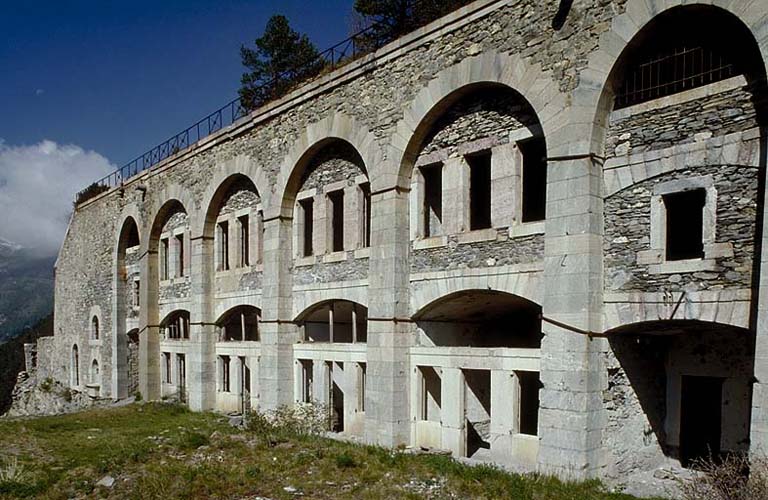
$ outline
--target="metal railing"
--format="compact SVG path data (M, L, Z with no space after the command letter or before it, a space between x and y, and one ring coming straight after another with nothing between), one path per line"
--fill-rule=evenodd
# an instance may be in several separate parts
M178 133L77 193L75 204L78 204L110 188L119 186L127 179L158 164L162 161L187 148L204 138L248 115L250 111L243 101L238 97L182 131ZM382 22L372 24L333 46L319 53L318 57L301 69L320 66L319 73L333 70L363 55L376 50L402 34L396 33L391 37L374 39L366 37L383 26ZM286 72L263 84L261 88L268 89L287 76ZM304 80L278 95L274 95L273 100L278 99L308 80ZM413 0L410 4L414 6L428 0ZM316 77L317 73L309 79Z
M632 67L626 72L624 81L616 97L615 109L626 107L719 81L736 75L736 67L711 49L703 47L677 49L672 53Z

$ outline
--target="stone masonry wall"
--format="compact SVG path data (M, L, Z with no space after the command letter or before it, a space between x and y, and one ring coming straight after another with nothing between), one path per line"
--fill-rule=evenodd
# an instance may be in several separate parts
M489 267L519 264L534 263L542 260L544 253L544 235L537 235L513 238L509 238L507 230L500 230L496 240L462 244L458 243L456 236L449 236L447 245L435 248L411 250L411 273L470 268Z
M634 185L606 199L605 206L605 241L604 245L605 283L606 290L627 292L636 291L686 290L691 291L731 288L751 288L754 242L754 230L756 221L758 176L755 168L736 166L711 166L688 169L656 177ZM653 188L656 184L672 180L703 175L712 175L717 191L716 242L729 242L733 244L733 258L717 258L718 269L713 272L708 271L673 274L650 274L648 265L637 264L637 252L650 249L650 211Z
M319 263L309 266L295 266L293 270L293 285L300 285L364 279L368 276L369 262L369 258L354 258L354 252L347 252L347 260L338 262L326 263Z

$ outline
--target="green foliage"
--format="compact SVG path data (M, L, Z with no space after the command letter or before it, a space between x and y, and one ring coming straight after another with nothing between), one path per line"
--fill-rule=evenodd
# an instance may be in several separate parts
M137 390L134 395L134 400L137 402L141 402L143 398L142 394L141 392Z
M193 450L198 448L202 446L206 446L210 444L210 440L208 436L199 432L185 432L177 444L180 448L188 450Z
M351 468L357 466L355 459L352 455L346 452L342 452L336 456L335 461L337 467L342 468Z
M71 402L73 397L72 391L68 388L65 388L61 390L60 395L64 401L69 402Z
M470 2L470 0L355 0L354 10L360 17L357 28L372 27L363 37L358 44L366 50L373 50L434 20Z
M243 106L249 110L255 109L270 101L280 97L305 80L314 77L323 69L324 61L320 58L317 50L306 35L299 34L291 28L287 18L281 15L274 15L269 20L261 37L255 40L255 50L242 45L241 50L242 64L249 70L242 75L239 93Z
M50 393L52 389L54 382L52 378L48 377L39 384L40 390L46 393Z
M90 199L95 197L104 192L109 190L108 186L94 182L87 187L78 194L75 203L74 202L75 207L80 204Z

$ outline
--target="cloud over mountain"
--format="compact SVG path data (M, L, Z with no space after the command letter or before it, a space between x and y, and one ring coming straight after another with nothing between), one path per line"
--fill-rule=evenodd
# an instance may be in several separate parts
M75 145L61 145L47 139L35 145L11 146L0 139L0 238L16 243L43 255L55 255L61 243L71 212L75 193L116 168L103 156Z

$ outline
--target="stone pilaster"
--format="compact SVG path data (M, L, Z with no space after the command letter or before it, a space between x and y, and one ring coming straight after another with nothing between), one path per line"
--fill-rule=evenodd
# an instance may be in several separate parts
M212 281L214 277L214 246L212 237L198 236L191 240L191 273L190 346L186 373L187 395L190 408L198 411L209 410L215 408L216 388L216 360L215 351L216 333L213 302L214 287Z
M159 290L158 255L156 251L148 251L140 259L141 276L143 277L140 284L140 301L142 305L139 317L139 390L143 398L147 400L156 400L161 398L161 380L159 350L159 307L158 303Z

